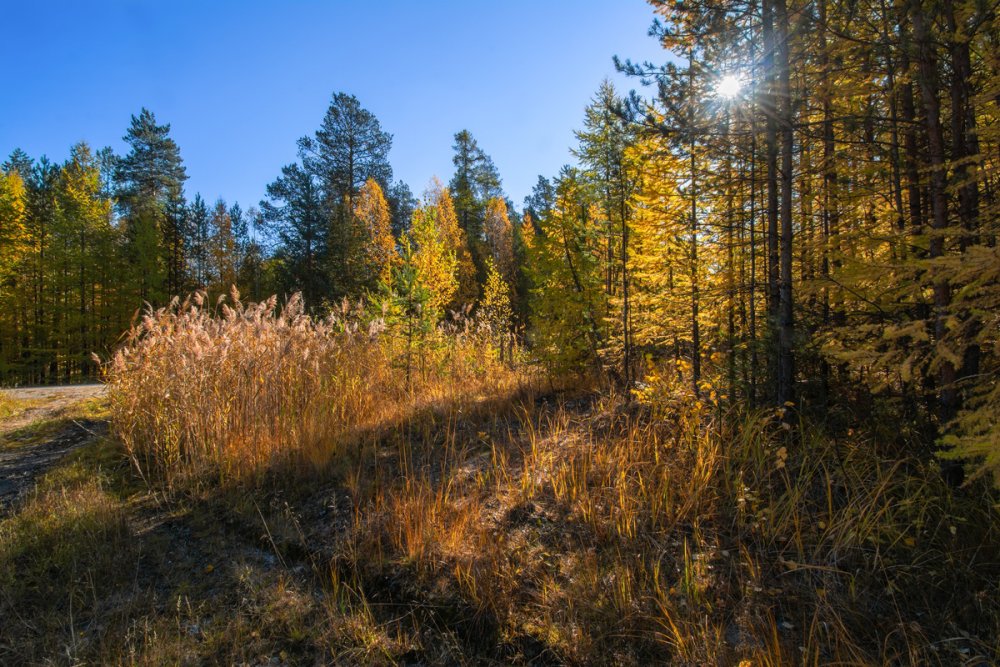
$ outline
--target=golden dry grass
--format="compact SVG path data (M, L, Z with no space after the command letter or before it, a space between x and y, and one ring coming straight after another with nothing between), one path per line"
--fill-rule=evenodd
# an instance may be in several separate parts
M346 305L320 321L306 315L298 295L278 310L275 297L261 304L242 305L237 295L216 310L204 306L202 294L146 315L130 333L130 341L106 365L112 420L139 472L174 483L184 478L213 476L218 480L236 480L284 465L320 467L369 432L398 422L413 412L444 403L460 404L506 393L526 379L496 357L482 332L471 326L435 332L421 343L419 363L412 369L404 369L405 345L380 319Z
M0 391L0 421L5 420L21 411L23 408L23 402L16 400L11 397L4 391Z
M540 395L528 371L502 364L472 329L435 335L411 387L405 383L392 333L345 311L320 323L306 318L294 302L278 313L271 304L222 308L218 316L194 304L150 315L109 369L113 423L133 461L156 489L183 487L222 521L243 523L278 560L273 570L246 576L247 589L231 614L218 619L211 649L178 636L163 644L162 618L145 615L151 634L139 642L142 655L239 658L277 646L306 662L465 664L989 664L1000 656L1000 533L994 493L983 484L956 491L944 484L934 462L879 441L864 425L831 433L805 423L789 429L776 412L741 413L694 398L669 382L646 388L635 403L607 394Z

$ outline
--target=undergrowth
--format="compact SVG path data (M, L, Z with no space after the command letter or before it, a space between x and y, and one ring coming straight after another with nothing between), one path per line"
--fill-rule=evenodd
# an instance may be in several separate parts
M112 417L118 434L139 471L172 484L181 479L239 480L278 466L318 468L371 431L399 421L414 411L442 404L461 404L503 394L527 381L523 374L501 360L490 344L492 337L474 322L461 323L422 336L418 342L348 303L320 321L307 315L297 294L279 310L274 297L265 303L244 305L236 295L216 311L204 305L201 296L146 314L129 335L129 344L116 353L106 367ZM414 352L419 352L419 363L411 363Z
M861 424L829 432L807 421L792 425L776 411L744 412L692 396L675 386L648 387L637 400L588 392L543 394L525 369L501 362L471 329L439 335L413 385L402 382L391 332L336 318L317 323L293 306L278 314L272 304L223 309L219 318L193 304L151 315L108 369L114 429L153 489L185 490L176 500L255 540L275 561L257 572L229 567L239 599L231 613L195 612L201 640L163 632L154 617L135 648L141 655L237 660L275 645L293 662L336 661L352 664L740 664L765 665L992 664L1000 655L1000 534L994 492L983 482L952 490L922 448L881 444L882 426Z

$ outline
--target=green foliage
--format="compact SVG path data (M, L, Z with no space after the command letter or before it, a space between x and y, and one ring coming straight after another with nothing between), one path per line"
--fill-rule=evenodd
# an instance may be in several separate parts
M466 235L472 260L476 268L478 283L483 284L486 273L486 257L490 251L485 246L486 240L485 219L488 201L502 196L501 181L493 161L481 148L468 130L463 130L455 134L453 143L455 173L449 184L449 191L454 200L454 207L460 224Z
M395 334L402 342L402 352L395 364L405 370L405 382L408 389L412 388L416 365L423 361L429 337L433 332L439 317L434 305L440 302L440 294L437 299L427 283L426 266L421 270L421 260L413 247L409 237L404 237L402 243L402 263L392 271L392 283L382 288L389 295L383 302L383 317L390 334Z

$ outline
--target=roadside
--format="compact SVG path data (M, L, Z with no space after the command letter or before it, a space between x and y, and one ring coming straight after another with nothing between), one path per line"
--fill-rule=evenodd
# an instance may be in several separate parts
M0 389L0 394L24 406L23 410L17 412L8 419L0 421L0 437L39 421L55 417L72 405L81 401L103 396L106 389L104 384L90 384Z
M18 407L12 416L0 421L0 514L6 512L10 505L32 488L40 477L67 454L86 442L95 435L102 435L107 428L103 420L93 419L83 402L102 397L106 388L100 384L23 388L1 390Z

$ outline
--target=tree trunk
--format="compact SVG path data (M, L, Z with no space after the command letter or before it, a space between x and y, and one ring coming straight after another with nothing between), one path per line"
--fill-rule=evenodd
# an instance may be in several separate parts
M777 402L781 405L794 400L794 331L792 281L793 247L792 206L793 191L793 109L789 79L788 18L785 0L775 0L774 7L775 31L775 54L778 79L778 94L780 105L779 121L781 129L781 196L780 224L781 232L779 334L779 364Z
M940 104L937 94L936 66L924 11L919 0L911 2L911 18L915 43L918 81L924 106L930 168L930 188L933 234L930 241L929 258L934 259L944 255L945 231L948 225L948 207L946 187L946 170L943 133L940 121ZM941 358L938 375L938 399L939 415L943 423L954 417L957 400L955 384L956 368L949 359ZM934 321L934 335L939 345L947 333L946 323L951 301L950 285L947 278L939 275L933 281Z

